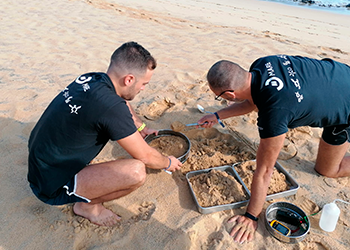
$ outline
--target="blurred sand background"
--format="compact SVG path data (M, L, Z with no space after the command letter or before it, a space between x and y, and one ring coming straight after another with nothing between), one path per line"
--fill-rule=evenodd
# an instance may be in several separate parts
M237 1L182 0L176 1L154 0L137 1L133 0L44 0L17 1L1 0L0 5L0 85L1 89L0 106L0 250L25 249L182 249L284 249L298 250L349 249L350 241L350 214L348 205L338 204L342 211L335 232L325 233L318 226L319 214L311 218L311 231L301 243L291 245L279 242L266 231L261 213L255 240L243 245L234 242L228 233L232 225L227 225L225 221L234 215L243 213L245 208L230 210L204 215L199 213L189 191L187 183L181 173L170 175L164 172L149 171L146 184L129 196L104 204L123 217L121 224L112 228L98 227L79 217L73 216L71 206L52 207L44 204L34 197L27 183L27 143L30 132L44 110L54 97L79 75L91 71L106 71L111 53L124 42L137 41L151 52L159 63L150 85L131 103L148 126L158 129L169 129L173 122L191 123L196 121L203 115L196 110L196 104L200 104L210 111L214 111L226 104L216 102L206 83L206 72L216 60L226 59L234 61L248 69L251 63L259 57L278 53L306 56L320 59L327 57L349 64L350 16L254 0ZM300 206L308 215L317 212L326 204L338 198L350 202L350 178L331 179L320 176L313 170L320 130L304 127L288 132L285 150L278 161L298 181L300 188L296 195L279 199ZM256 126L256 113L245 116L226 120L226 128L217 127L210 132L198 131L210 139L227 135L254 150L259 142ZM123 153L116 143L109 143L95 161L103 161L121 157ZM266 202L266 207L272 202Z

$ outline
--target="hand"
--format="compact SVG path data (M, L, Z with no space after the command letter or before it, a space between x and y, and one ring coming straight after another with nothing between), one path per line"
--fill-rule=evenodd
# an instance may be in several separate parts
M169 159L171 159L171 165L169 169L166 170L169 171L173 172L177 170L180 170L182 166L182 164L177 158L173 156L169 156Z
M158 130L153 129L145 127L140 133L143 138L145 138L147 135L152 134L158 135Z
M208 115L207 115L203 117L199 120L198 119L198 124L203 124L201 125L199 126L205 128L210 128L214 126L217 122L218 123L216 116L214 114L210 114Z
M250 241L254 239L254 235L256 230L258 226L258 222L250 219L242 215L237 215L228 220L228 223L233 222L237 222L234 226L231 231L230 236L234 237L234 241L242 244L246 241Z

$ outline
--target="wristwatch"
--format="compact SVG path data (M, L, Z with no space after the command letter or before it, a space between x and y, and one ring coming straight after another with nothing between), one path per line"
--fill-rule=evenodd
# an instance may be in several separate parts
M258 218L254 216L247 212L243 215L246 217L254 221L258 221Z

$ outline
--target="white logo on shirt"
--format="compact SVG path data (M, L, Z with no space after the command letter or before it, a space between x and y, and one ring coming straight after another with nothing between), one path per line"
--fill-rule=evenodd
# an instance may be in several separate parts
M265 86L269 86L270 85L277 88L278 92L279 91L284 87L284 84L282 80L277 77L273 77L269 78L267 81L266 79Z
M83 75L81 76L80 76L74 81L77 83L82 85L84 92L85 92L90 89L90 87L88 83L92 78L91 76L89 77L87 77Z
M83 75L84 76L80 76L76 79L76 83L81 84L83 84L91 80L93 78L91 76L87 78L87 77Z
M79 114L77 113L79 112L77 112L79 108L80 110L81 106L78 106L74 105L74 106L69 104L69 106L71 109L71 113Z

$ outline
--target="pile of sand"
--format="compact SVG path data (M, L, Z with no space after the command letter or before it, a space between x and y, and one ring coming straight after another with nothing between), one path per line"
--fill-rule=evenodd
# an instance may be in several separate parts
M253 175L256 169L256 161L247 161L238 164L234 166L235 169L248 189L251 191L251 185L253 181ZM279 172L275 167L274 169L271 178L271 179L267 194L269 195L289 190L290 186L286 179L286 176L281 172Z
M242 185L231 175L224 171L214 169L209 172L199 174L189 178L192 188L197 200L199 205L203 207L209 207L234 203L246 200L248 199L248 197L244 190Z

